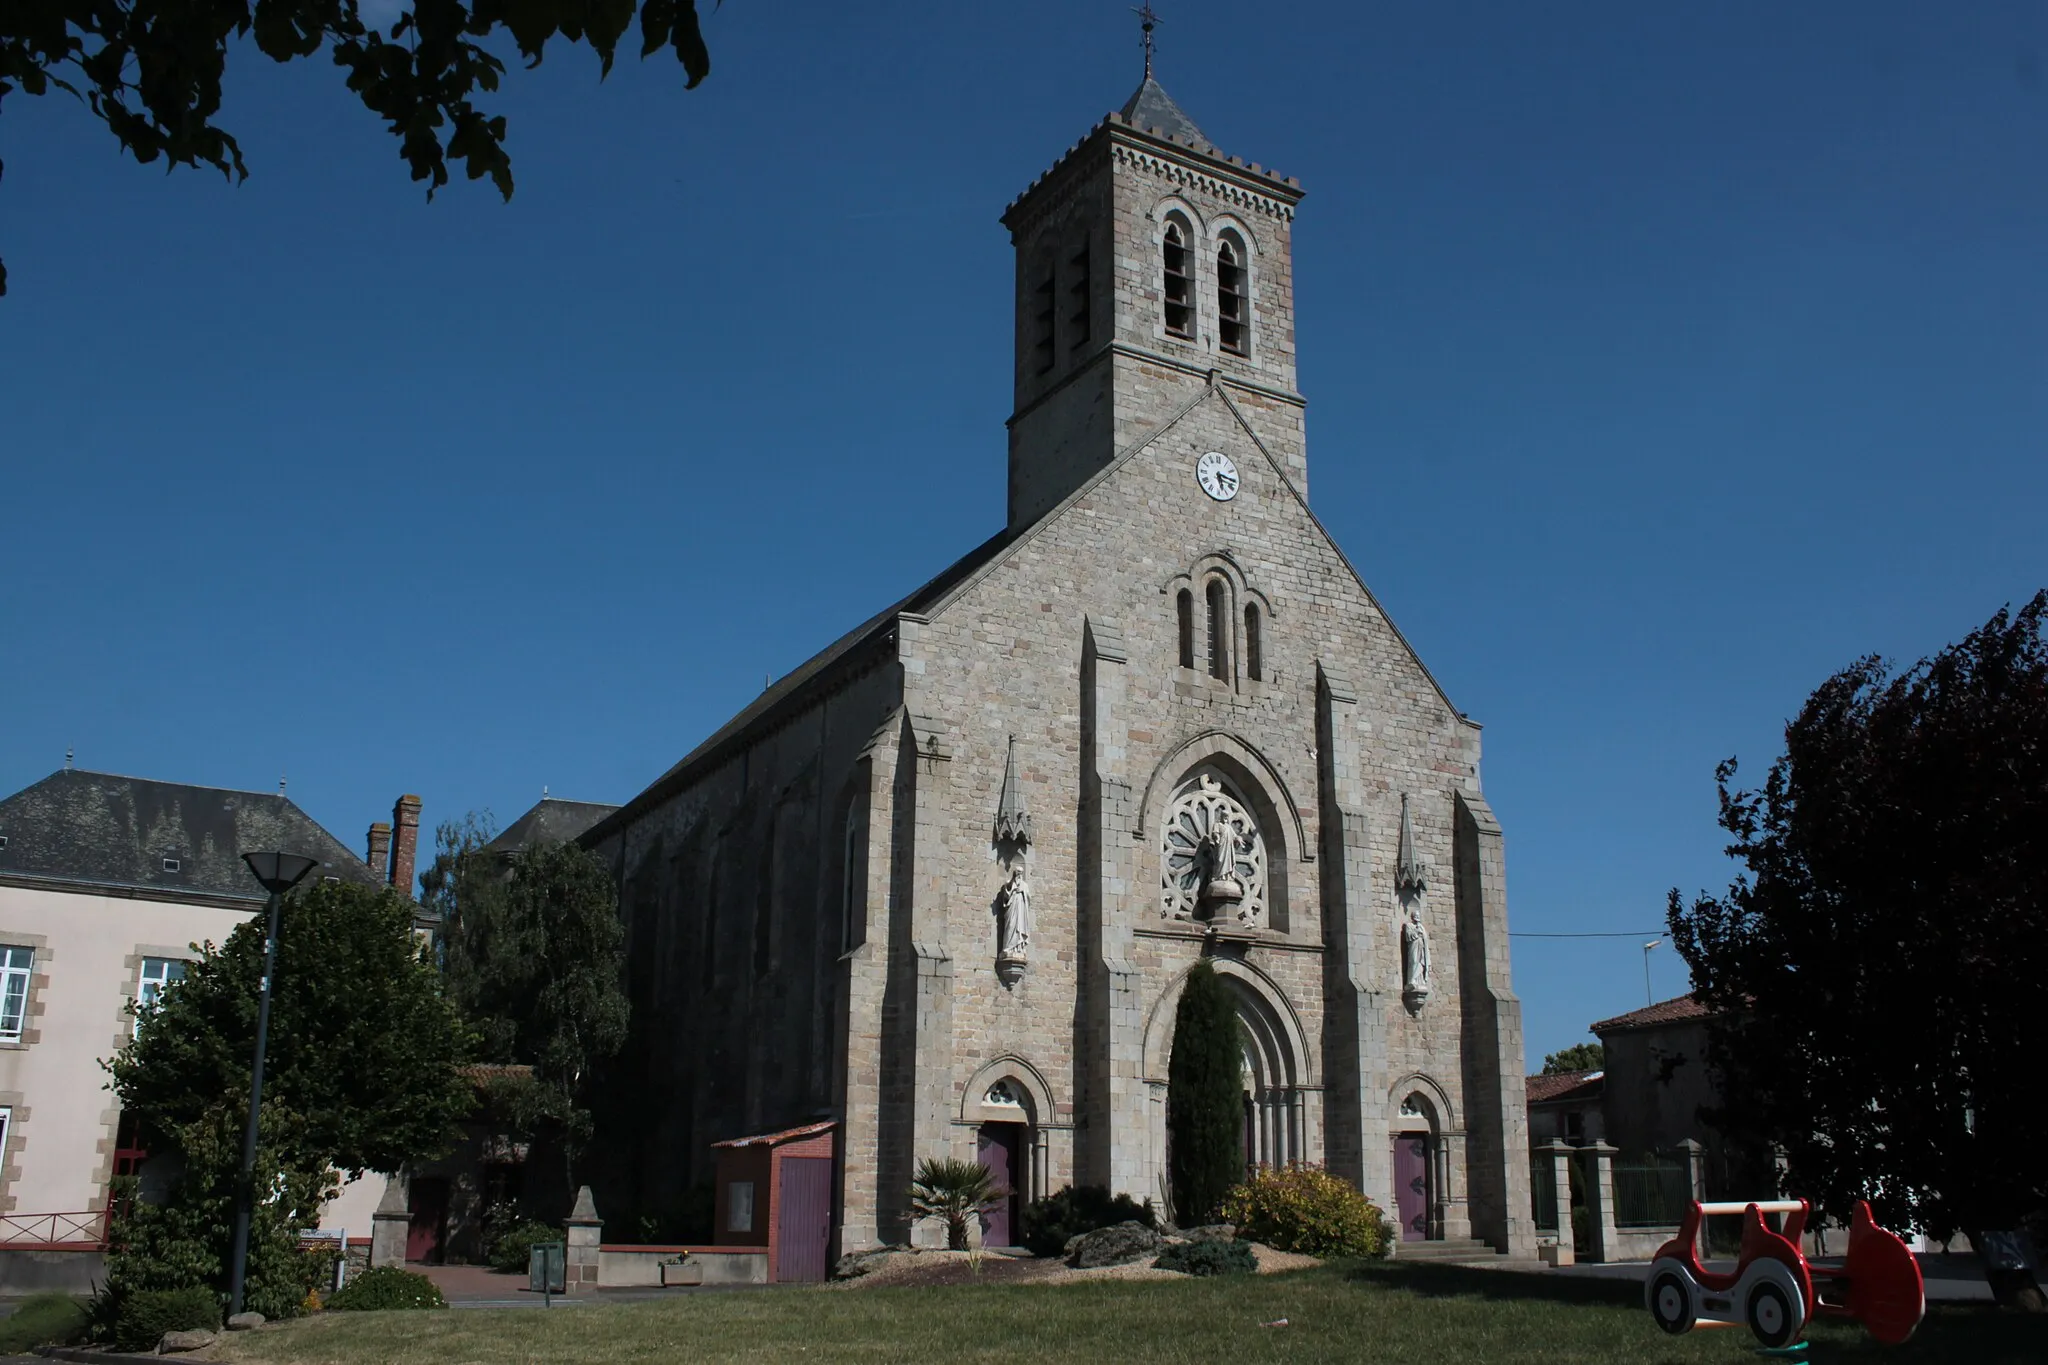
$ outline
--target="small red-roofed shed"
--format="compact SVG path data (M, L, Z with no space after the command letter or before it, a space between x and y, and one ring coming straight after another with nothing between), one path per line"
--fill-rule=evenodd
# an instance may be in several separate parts
M712 1144L715 1160L715 1245L767 1248L769 1282L814 1282L826 1279L833 1236L834 1174L836 1163L836 1123L823 1121L774 1133L726 1140Z

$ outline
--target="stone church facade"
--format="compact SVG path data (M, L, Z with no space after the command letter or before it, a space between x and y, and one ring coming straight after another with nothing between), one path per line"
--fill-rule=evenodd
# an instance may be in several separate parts
M635 1027L599 1110L598 1198L606 1210L670 1208L707 1177L710 1142L826 1117L839 1123L835 1225L841 1250L907 1238L907 1188L920 1158L983 1155L1028 1199L1074 1182L1161 1200L1166 1190L1165 1086L1179 983L1204 955L1225 975L1245 1025L1247 1160L1321 1162L1356 1182L1415 1237L1480 1239L1523 1256L1532 1249L1520 1007L1511 989L1501 831L1481 791L1479 727L1457 712L1310 510L1303 404L1296 382L1291 233L1299 184L1218 151L1148 74L1143 85L1011 205L1004 218L1017 248L1015 411L1009 422L1009 523L984 545L781 680L644 792L583 836L616 868Z

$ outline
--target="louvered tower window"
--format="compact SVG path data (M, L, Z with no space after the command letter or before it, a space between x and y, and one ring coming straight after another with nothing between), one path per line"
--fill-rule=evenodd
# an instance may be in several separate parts
M1180 223L1170 221L1165 229L1163 285L1166 330L1171 335L1182 338L1192 338L1194 334L1191 278L1189 272L1189 255L1186 236Z
M1070 339L1070 349L1078 350L1090 341L1091 277L1089 247L1084 242L1069 260L1068 308L1068 331Z
M1249 332L1250 306L1246 288L1246 275L1242 247L1227 238L1219 246L1217 256L1218 320L1221 349L1236 355L1247 355L1249 351Z
M1053 270L1048 266L1034 292L1033 304L1034 350L1037 373L1044 374L1052 369L1055 361L1055 335L1056 303Z

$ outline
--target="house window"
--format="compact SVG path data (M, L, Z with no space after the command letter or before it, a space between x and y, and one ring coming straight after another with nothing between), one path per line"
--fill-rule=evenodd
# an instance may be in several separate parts
M1070 259L1070 283L1067 290L1070 349L1079 349L1090 340L1091 280L1089 250L1085 242Z
M1049 265L1033 294L1034 353L1036 373L1044 374L1053 368L1055 357L1055 318L1056 312L1054 274Z
M1194 665L1193 650L1193 617L1192 594L1188 589L1181 589L1177 598L1179 667L1192 669Z
M1250 309L1246 288L1246 276L1242 246L1227 238L1219 246L1217 256L1218 315L1220 342L1223 350L1238 355L1248 355Z
M1246 674L1249 679L1260 680L1263 676L1261 627L1258 606L1248 602L1244 610L1245 630L1244 646Z
M5 1106L0 1106L0 1156L4 1156L6 1140L11 1129L11 1107Z
M182 960L165 958L145 957L141 966L135 1004L135 1029L138 1033L143 1017L156 1007L165 988L170 984L184 979L187 963Z
M1221 581L1212 579L1207 588L1209 647L1209 673L1214 678L1227 681L1230 677L1227 634L1229 626L1229 616L1224 585Z
M755 1184L750 1181L735 1181L727 1183L728 1213L726 1232L751 1232L753 1227Z
M0 946L0 1042L19 1042L22 1038L33 965L33 949L22 946Z
M175 873L181 870L181 861L178 857L170 856L164 856L161 860L161 868L164 872Z
M1169 221L1165 230L1163 251L1164 261L1163 283L1166 332L1181 338L1192 338L1194 334L1191 279L1188 271L1189 257L1186 232L1178 221Z

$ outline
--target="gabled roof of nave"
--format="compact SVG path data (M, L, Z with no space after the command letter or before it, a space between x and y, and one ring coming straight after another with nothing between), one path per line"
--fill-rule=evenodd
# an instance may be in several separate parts
M788 706L798 705L813 684L829 686L853 666L863 646L890 635L899 616L908 613L935 620L1141 453L1150 448L1204 402L1222 402L1270 470L1353 581L1441 701L1461 723L1476 726L1456 706L1374 596L1365 581L1230 398L1225 388L1206 387L1125 449L1038 520L1017 531L1000 531L917 589L847 633L777 681L625 805L598 822L585 834L600 838L610 833L622 815L629 817L683 785L694 770L719 759Z
M383 885L377 873L283 794L221 789L66 768L0 801L0 875L64 884L148 891L156 896L261 901L265 894L239 856L243 851L284 848L320 859L322 875L360 884ZM165 870L165 858L176 859L177 871Z

